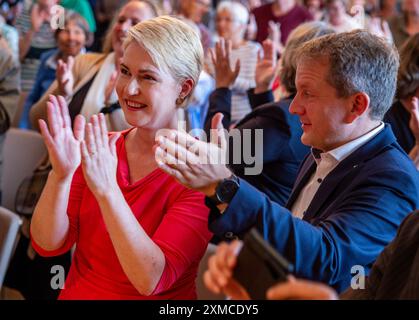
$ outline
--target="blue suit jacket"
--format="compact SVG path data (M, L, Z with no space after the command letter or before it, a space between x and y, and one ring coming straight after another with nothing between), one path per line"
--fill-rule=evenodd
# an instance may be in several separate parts
M245 181L241 180L239 189L224 213L221 216L215 206L211 208L209 223L210 230L220 237L230 238L235 234L241 235L256 224L262 232L265 238L281 253L294 264L297 276L324 282L341 291L349 286L352 275L351 268L355 265L365 266L366 274L384 247L395 237L397 228L406 215L419 207L419 175L410 159L397 143L389 124L380 133L346 158L325 178L307 210L302 220L292 216L290 209L301 191L315 171L316 165L312 155L308 155L302 165L293 190L285 208L269 200L267 196L257 190Z

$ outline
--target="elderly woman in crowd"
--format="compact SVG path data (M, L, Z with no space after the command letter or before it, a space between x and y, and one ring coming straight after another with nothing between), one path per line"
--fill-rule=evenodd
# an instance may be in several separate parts
M124 52L116 85L119 101L127 121L133 128L108 136L103 114L94 115L86 128L84 117L80 115L76 118L73 133L65 100L61 97L51 97L48 106L48 127L44 120L40 120L40 128L48 149L52 164L52 170L32 218L31 233L34 247L41 255L52 256L68 251L76 243L73 262L59 299L196 299L195 279L199 262L205 251L212 234L207 229L208 209L204 205L204 195L184 187L157 166L153 149L155 138L160 129L173 129L177 127L176 109L184 106L189 98L201 71L203 58L203 51L198 34L185 23L175 18L163 16L142 22L131 28L124 44Z
M61 63L57 69L57 78L43 96L32 108L30 112L30 119L34 128L38 127L37 119L46 119L47 113L47 108L46 104L50 95L62 95L69 103L70 116L72 121L79 112L87 118L103 110L107 115L107 123L108 129L116 131L126 129L128 126L119 107L115 89L115 84L119 62L123 53L122 44L130 27L141 21L155 17L157 13L153 5L146 1L131 1L122 7L107 35L102 54L92 53L79 56L75 59L69 58L67 63Z
M362 19L364 17L362 16L358 19L350 16L347 12L347 0L326 0L325 3L326 12L325 21L329 23L333 27L336 32L347 32L351 31L355 29L361 29L364 27ZM364 15L364 12L361 12L360 15Z
M231 45L225 49L229 51L231 65L237 75L234 82L229 85L232 92L231 119L232 125L240 120L252 110L246 93L247 90L255 86L254 77L255 79L255 69L257 61L258 53L261 48L259 44L255 42L245 40L244 38L249 17L249 13L243 5L237 2L227 1L223 1L217 6L216 23L216 27L217 35L222 42L228 40ZM215 77L214 65L212 58L208 57L207 66L209 73ZM224 49L224 45L220 46Z
M58 28L55 33L55 37L58 48L43 53L40 58L40 65L36 76L34 85L25 103L19 126L23 128L29 128L29 111L33 104L37 102L48 89L56 77L56 68L64 63L68 63L69 59L85 52L85 47L91 43L92 39L92 35L89 30L89 26L85 20L79 14L72 11L67 11L65 18L65 25L63 29Z
M396 100L384 118L386 122L390 123L400 145L412 158L416 163L416 165L419 169L419 156L418 151L419 147L419 112L418 108L419 88L419 32L417 34L409 38L402 47L400 52L401 60L398 76L398 81L396 95Z

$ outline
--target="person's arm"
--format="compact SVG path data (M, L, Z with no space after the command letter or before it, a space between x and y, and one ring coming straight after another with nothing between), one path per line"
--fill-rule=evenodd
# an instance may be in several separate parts
M249 101L252 108L253 109L263 104L269 103L274 101L274 96L272 91L272 87L275 77L277 65L276 59L275 48L271 40L268 39L263 42L263 57L261 57L261 52L258 53L258 58L255 71L255 79L256 87L252 88L247 91Z
M231 100L232 94L231 90L227 87L216 88L210 95L209 100L209 107L206 118L204 128L208 140L210 136L211 122L215 114L219 113L223 113L223 118L222 123L225 128L229 128L231 123Z
M240 70L240 61L238 59L234 70L231 69L230 64L231 41L225 41L222 37L215 47L215 52L210 49L210 55L215 71L216 88L210 96L209 103L209 109L206 118L204 127L208 138L209 136L209 131L211 127L211 120L216 113L221 113L224 115L223 124L225 128L229 128L231 121L231 91L230 87L233 85L237 78Z
M74 238L74 223L71 231L70 228L70 222L67 213L71 183L74 173L80 163L80 143L83 138L84 130L84 117L78 116L75 121L73 134L70 118L67 105L62 97L57 98L51 97L48 107L48 120L49 128L44 120L40 120L40 127L48 152L52 167L46 185L36 206L31 222L31 234L33 242L44 252L56 252L64 247L68 250L70 246L64 246L68 241L70 234Z
M25 34L19 37L19 60L22 61L24 60L31 46L34 31L33 29L29 29Z
M255 93L255 88L252 88L247 91L248 98L252 109L254 109L260 106L265 104L274 102L274 95L272 90L270 89L257 93Z
M394 172L380 172L380 181L365 187L359 187L356 191L352 191L334 212L320 223L315 225L295 217L285 208L271 201L263 194L244 181L240 180L240 188L222 215L214 210L210 213L209 229L217 235L223 237L227 232L241 235L255 225L259 226L265 237L272 245L295 265L295 271L297 276L334 285L341 280L350 276L350 268L355 260L362 265L367 265L377 257L385 244L389 242L394 236L395 228L403 218L405 214L415 209L415 203L411 200L401 200L399 195L411 191L405 198L410 199L414 198L411 192L417 192L414 178L405 172L399 172L395 178ZM393 206L384 205L389 203Z
M29 17L31 22L30 28L24 30L23 35L21 32L19 43L19 55L20 61L23 61L29 51L30 47L31 47L32 39L35 33L39 32L40 29L44 21L48 21L49 16L49 12L45 12L45 11L40 9L38 4L34 4L31 9Z

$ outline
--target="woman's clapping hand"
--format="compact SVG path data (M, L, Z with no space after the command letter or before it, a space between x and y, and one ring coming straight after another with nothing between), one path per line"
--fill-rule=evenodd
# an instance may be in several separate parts
M48 126L44 120L39 120L40 130L46 144L52 166L52 173L60 180L71 180L74 173L81 163L87 184L95 196L102 196L111 190L116 186L116 180L117 158L115 144L120 135L118 132L109 138L104 115L102 114L92 116L91 121L86 124L85 118L81 115L77 116L74 122L74 130L71 126L71 121L67 104L64 98L60 96L56 97L51 95L47 107Z
M51 95L47 104L47 112L48 124L43 120L39 120L40 131L45 141L52 167L52 172L60 179L65 179L71 177L79 165L81 161L80 144L84 137L85 120L83 116L77 116L74 123L74 130L71 126L71 122L68 109L67 104L64 98L60 96L56 97Z
M114 134L109 139L105 118L103 114L93 115L90 122L86 125L85 140L81 142L82 167L87 184L92 192L97 198L100 197L106 196L118 187L116 178L117 166L116 142L121 134L118 133Z

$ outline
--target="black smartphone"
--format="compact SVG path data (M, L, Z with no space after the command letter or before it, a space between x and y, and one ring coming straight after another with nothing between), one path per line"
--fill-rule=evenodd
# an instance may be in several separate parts
M290 263L281 255L267 242L263 238L256 228L252 228L244 237L243 241L243 245L238 255L236 266L233 272L233 276L247 291L252 299L261 300L266 300L266 291L272 286L276 284L287 280L287 275L293 272L293 265Z

